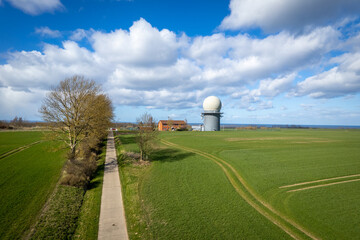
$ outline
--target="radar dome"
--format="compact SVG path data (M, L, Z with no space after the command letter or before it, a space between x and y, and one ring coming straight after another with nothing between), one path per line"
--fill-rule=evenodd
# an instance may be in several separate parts
M222 105L220 99L218 97L214 96L210 96L206 98L203 103L203 107L204 111L220 111Z

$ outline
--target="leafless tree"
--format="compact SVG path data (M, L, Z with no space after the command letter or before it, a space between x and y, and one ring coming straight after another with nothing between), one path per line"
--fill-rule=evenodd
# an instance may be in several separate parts
M101 138L106 132L107 127L110 126L110 122L113 116L113 111L110 99L106 95L102 94L99 86L93 81L88 80L81 76L76 75L64 80L47 95L40 110L39 111L42 115L43 120L50 123L54 139L60 140L65 143L70 150L71 157L75 157L76 151L79 144L88 138Z
M138 128L138 132L136 138L137 143L139 147L140 153L140 159L141 161L146 160L148 160L148 157L154 149L154 147L156 143L158 131L156 129L156 124L154 119L151 114L145 113L144 114L140 116L137 120Z

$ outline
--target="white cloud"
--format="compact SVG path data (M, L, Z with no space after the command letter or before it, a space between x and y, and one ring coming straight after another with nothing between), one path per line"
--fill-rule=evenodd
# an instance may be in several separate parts
M239 34L233 37L226 37L222 34L216 34L204 37L196 37L186 51L185 56L193 60L204 69L203 78L207 81L212 83L221 81L224 85L233 84L237 84L244 85L260 79L267 78L271 75L278 74L286 74L310 66L319 62L322 58L324 54L337 47L339 42L340 33L331 27L324 27L315 29L307 34L296 36L287 32L282 32L276 35L270 36L263 39L254 39L247 35Z
M355 0L334 0L330 1L326 0L293 0L289 1L277 0L269 0L265 1L259 0L231 0L229 7L231 11L230 15L223 20L220 27L222 29L229 29L234 30L259 27L267 32L277 32L285 29L298 31L304 29L304 27L318 25L325 25L348 16L357 15L360 10L360 2Z
M140 67L118 65L110 77L106 85L110 88L116 87L141 90L168 89L166 88L183 89L195 88L196 81L192 77L201 74L201 70L197 66L192 64L188 59L178 59L178 61L172 65L168 66Z
M75 29L77 30L73 31L69 39L75 41L80 41L84 39L85 38L87 39L91 37L91 35L96 31L92 29L88 30L80 29Z
M290 74L290 75L283 77L275 79L271 79L261 80L258 89L254 90L253 91L257 93L257 95L261 96L270 97L272 98L291 89L292 85L293 82L296 76L295 74Z
M40 106L39 104L46 94L47 92L36 89L31 89L31 91L24 92L22 91L15 91L10 88L0 88L0 97L1 95L0 102L1 107L0 110L0 116L8 116L7 119L12 119L16 116L22 117L27 120L34 120L35 118L39 118L38 110Z
M47 26L45 27L35 28L35 33L38 34L43 37L57 38L62 36L61 32L57 30L52 30L48 27Z
M301 96L308 95L314 98L330 98L348 95L349 94L354 94L360 92L360 52L356 52L354 53L348 53L335 58L331 61L340 64L334 67L329 70L313 76L309 77L303 81L299 82L296 89L292 94L296 96Z
M239 107L252 111L273 108L273 102L267 99L272 99L278 95L288 91L292 88L292 84L296 76L295 74L292 74L274 79L269 79L261 80L257 89L250 90L248 89L243 89L239 91L234 91L231 95L232 98L240 98L240 102Z
M198 93L196 92L176 92L176 94L172 91L168 89L158 90L136 90L121 88L116 88L108 90L108 91L113 101L117 104L121 105L142 106L147 106L151 108L160 108L165 109L169 108L174 109L181 109L195 107L199 106L203 99L197 97Z
M43 91L56 84L61 80L74 74L78 74L94 79L103 85L103 89L110 95L116 105L144 106L151 108L186 108L199 106L207 95L232 96L230 104L250 111L273 108L273 98L294 88L294 83L299 71L309 68L315 68L321 65L338 64L338 72L353 72L353 79L357 73L359 56L353 54L358 44L354 41L341 40L341 33L332 27L315 28L304 34L294 34L283 32L260 39L253 38L245 34L229 36L220 33L192 38L182 35L178 35L166 29L160 30L153 27L142 18L128 30L120 29L108 33L91 30L76 29L67 41L63 41L61 46L46 43L42 51L22 51L9 53L6 64L0 65L0 88L15 91L26 91L30 93L36 90ZM309 78L296 85L292 95L300 96L317 94L320 90L328 96L333 94L318 87L318 80ZM353 52L333 59L329 63L328 54L333 50L345 48ZM81 41L85 37L91 45L91 50L81 46ZM358 80L354 79L351 94L360 90L355 86ZM340 90L336 93L345 95L350 92Z
M10 87L16 90L26 91L30 88L47 89L52 86L57 84L61 80L75 74L80 74L100 80L103 72L101 64L98 64L92 53L86 49L78 46L77 43L70 41L65 41L63 44L63 48L53 45L45 45L44 52L34 51L24 51L11 53L7 64L0 65L0 86Z
M33 15L37 15L41 14L45 12L53 12L56 10L60 10L64 8L64 7L60 1L61 0L5 0L7 1L14 7L19 9L28 14Z
M97 55L102 58L106 58L110 62L125 64L146 66L165 65L171 65L177 61L179 43L176 35L172 32L166 29L160 31L157 29L152 27L148 22L143 19L141 19L133 24L129 31L120 29L110 33L95 32L92 36L93 47Z

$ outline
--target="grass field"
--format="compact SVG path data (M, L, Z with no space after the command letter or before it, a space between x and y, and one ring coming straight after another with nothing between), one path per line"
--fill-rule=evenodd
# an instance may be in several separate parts
M49 150L54 148L54 143L45 142L41 142L21 151L16 152L0 159L0 190L1 194L0 203L0 239L18 239L23 237L29 229L35 222L45 202L53 190L60 175L61 169L65 160L63 151L54 152ZM0 132L0 150L2 154L25 145L41 140L42 132Z
M10 151L15 149L35 142L41 140L43 133L39 131L18 131L20 132L14 131L10 131L6 132L0 132L0 156Z
M254 131L197 132L168 132L161 134L163 145L152 157L153 162L150 168L142 175L138 175L138 194L140 203L138 212L148 228L144 238L168 239L284 239L293 237L301 239L319 238L324 239L353 239L360 236L360 180L360 130L258 130ZM127 167L128 178L137 175L135 167ZM122 142L134 148L130 137Z

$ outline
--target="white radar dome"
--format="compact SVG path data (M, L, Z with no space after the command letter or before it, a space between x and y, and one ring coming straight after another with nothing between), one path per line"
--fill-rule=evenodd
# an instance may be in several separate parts
M204 111L220 111L222 105L220 99L218 97L214 96L210 96L206 98L203 103L203 107Z

